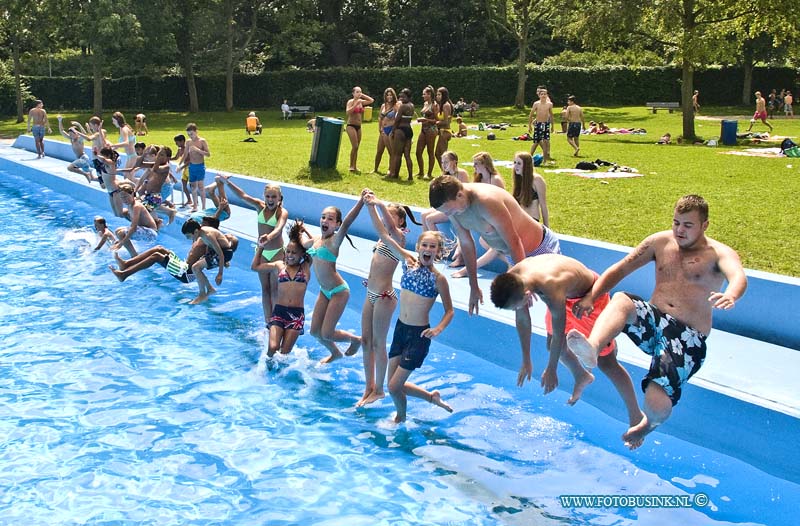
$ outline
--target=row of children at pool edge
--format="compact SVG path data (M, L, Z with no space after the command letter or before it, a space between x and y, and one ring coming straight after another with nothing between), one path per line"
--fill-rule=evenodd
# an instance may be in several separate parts
M492 282L492 300L497 307L515 310L523 360L518 377L519 386L532 377L530 352L531 326L529 306L538 296L548 307L548 348L551 355L540 382L546 394L558 386L557 365L560 360L576 378L569 404L574 404L594 379L590 369L597 366L612 380L627 408L630 427L622 438L629 448L639 447L647 434L668 418L680 398L683 385L703 364L713 308L730 309L744 293L747 281L736 251L704 235L708 225L708 204L698 195L683 196L675 206L672 229L649 236L631 254L599 276L575 259L561 255L557 236L544 225L533 219L508 192L494 185L462 182L457 176L445 175L432 180L429 193L431 209L447 218L456 231L470 282L469 313L476 312L483 297L477 282L475 246L470 231L479 231L485 243L515 265ZM310 331L329 351L326 363L364 348L365 391L357 406L364 406L384 397L383 385L388 372L388 388L397 409L395 421L405 420L407 396L419 397L452 412L437 391L430 392L407 381L411 372L422 364L432 339L451 322L454 313L447 280L433 265L447 254L448 243L439 231L423 231L416 243L417 254L404 250L407 209L382 202L367 188L346 216L334 206L322 210L319 236L312 236L298 220L290 228L289 243L283 248L282 233L288 219L279 186L266 185L263 201L247 195L230 179L222 181L258 212L259 244L250 268L259 272L262 285L262 305L270 330L269 344L258 361L261 371L272 354L290 352L304 325L303 299L313 266L320 286ZM365 204L380 238L373 251L360 337L335 328L349 299L349 287L336 269L336 260L348 230ZM652 360L650 370L641 385L646 397L643 410L639 406L629 373L617 362L614 337L624 331ZM656 288L649 303L625 292L609 297L608 291L626 276L649 261L656 261ZM389 324L397 302L401 310L388 356L385 351ZM437 296L441 296L445 315L431 328L428 317ZM516 176L533 169L529 153L521 152L514 157L520 161ZM399 300L391 280L399 261L403 267ZM168 268L173 255L161 255L163 265ZM337 341L349 344L345 354L337 347Z

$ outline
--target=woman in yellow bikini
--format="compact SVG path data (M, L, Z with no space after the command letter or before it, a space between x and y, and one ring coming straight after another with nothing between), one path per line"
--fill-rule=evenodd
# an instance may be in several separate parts
M272 184L264 185L264 200L250 196L230 180L230 176L223 176L224 180L233 191L247 204L258 211L258 226L259 244L261 248L262 258L267 262L272 262L284 259L284 249L283 232L288 216L288 211L282 206L283 198L280 186ZM278 282L272 273L259 272L262 294L262 307L266 326L273 314L273 297L277 297Z
M442 168L441 159L442 154L448 150L449 141L453 134L451 128L451 123L453 112L453 106L449 99L449 93L446 87L439 87L436 93L436 99L438 106L438 111L436 117L436 126L438 130L438 139L435 152L440 169Z
M435 92L433 87L429 85L424 88L422 93L423 99L423 106L421 112L421 118L417 119L422 125L416 148L416 155L418 166L418 172L417 177L426 179L430 179L432 176L434 161L436 138L438 134L436 123L439 110L438 106L434 100L435 96ZM423 176L424 171L423 152L427 148L428 157L428 166L427 175Z

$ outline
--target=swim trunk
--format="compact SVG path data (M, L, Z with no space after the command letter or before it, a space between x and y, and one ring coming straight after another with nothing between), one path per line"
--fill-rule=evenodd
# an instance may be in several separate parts
M171 198L173 194L173 184L169 183L165 183L162 187L161 191L161 195L162 201L169 201Z
M567 130L567 137L572 138L580 136L582 126L580 122L569 122Z
M162 202L162 198L160 194L154 194L146 193L142 199L142 202L146 208L150 211L154 210L160 206Z
M173 252L171 250L167 258L159 262L167 271L171 276L183 283L190 283L194 282L196 278L190 266Z
M204 258L206 262L206 268L210 270L219 267L219 259L218 255L214 250L209 248ZM230 248L222 250L225 259L225 263L227 266L231 262L234 252L234 250Z
M201 163L196 164L188 164L189 181L190 183L204 181L206 172L205 164Z
M765 111L756 111L753 116L753 120L766 120L767 118L767 112Z
M268 324L268 327L277 326L286 330L294 330L299 331L301 335L304 334L304 307L289 307L277 304L273 308L273 312Z
M790 104L785 104L784 107L784 111L786 115L792 114L792 105Z
M345 291L349 291L349 285L345 282L329 290L324 289L320 286L320 292L329 300L336 294Z
M652 356L649 371L641 382L642 390L645 391L650 382L655 382L663 388L672 402L673 406L677 404L682 394L682 386L700 369L706 356L706 335L667 314L661 312L657 307L637 296L629 293L625 293L633 302L636 308L636 321L625 326L623 331L642 351Z
M122 168L126 166L129 155L121 152L117 158L116 165L118 168Z
M90 162L88 156L85 154L83 154L69 165L70 166L77 169L86 171L90 171Z
M550 140L550 129L549 122L535 122L534 127L533 142L540 142L544 140Z
M189 217L201 224L204 217L212 217L216 215L217 209L216 207L209 207L202 211L194 212ZM222 221L227 220L231 215L226 211L222 211L219 216L219 220Z
M543 233L543 238L539 245L526 255L526 257L532 257L543 254L561 254L560 243L557 236L548 228L542 225ZM506 255L506 259L510 264L514 264L512 257L510 255Z
M188 166L185 166L182 171L182 175L181 180L185 182L188 182L189 180L189 173Z
M431 342L430 338L422 337L421 333L430 327L429 325L421 326L413 326L404 324L402 321L398 320L395 327L392 343L388 357L392 358L400 355L399 367L411 371L422 366L424 360L428 354Z
M33 125L31 128L31 132L32 136L36 139L43 139L45 135L45 127L42 125Z
M579 319L575 317L572 310L574 305L579 302L581 298L566 299L566 313L565 334L574 329L588 338L599 315L609 303L610 299L609 292L599 298L594 302L591 314L585 314ZM549 310L546 313L545 321L547 334L551 336L553 332L552 325L552 316ZM601 356L606 356L612 353L616 348L616 344L613 339L610 344L603 348L599 354ZM595 272L595 281L600 277Z

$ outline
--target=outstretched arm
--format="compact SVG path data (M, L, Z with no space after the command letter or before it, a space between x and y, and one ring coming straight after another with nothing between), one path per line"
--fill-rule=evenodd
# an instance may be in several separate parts
M406 258L413 257L413 255L398 243L388 232L379 215L377 210L379 201L373 194L366 194L363 199L367 201L368 210L374 226L382 242L387 245L394 254L399 257Z
M336 247L340 246L347 233L349 228L358 216L364 204L363 199L359 199L343 219L342 223L335 235L334 243Z
M573 314L580 319L584 313L590 313L597 298L608 292L625 277L637 269L654 260L656 246L659 242L658 234L654 234L645 239L629 254L624 258L607 269L594 284L590 292L574 305Z
M230 189L245 202L252 207L260 211L262 209L266 207L264 201L251 196L245 192L240 187L230 180L231 175L223 174L221 176Z

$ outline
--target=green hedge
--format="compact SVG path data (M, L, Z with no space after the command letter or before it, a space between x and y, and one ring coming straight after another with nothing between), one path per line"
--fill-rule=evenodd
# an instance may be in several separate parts
M438 87L447 86L453 99L464 97L468 102L474 99L482 104L503 106L512 104L516 94L517 76L515 67L474 67L452 68L414 67L369 70L350 68L269 72L259 75L236 75L234 79L234 106L244 109L253 108L278 107L285 97L291 104L310 104L294 95L302 90L325 85L347 97L356 84L379 101L385 87L410 88L419 103L421 89L428 84ZM680 101L680 69L672 67L648 68L630 68L619 66L580 68L529 65L526 96L531 103L537 85L546 84L558 105L569 94L575 94L582 104L601 106L643 104L648 101ZM188 95L184 77L171 76L158 78L134 77L103 80L104 107L183 111L188 108ZM88 78L66 77L58 78L30 77L28 81L33 94L55 109L80 109L92 107L92 80ZM719 105L740 105L743 74L741 68L713 67L695 72L695 89L701 90L702 104ZM221 75L196 77L200 108L208 110L224 109L225 93L225 78ZM798 73L789 68L756 68L753 75L753 89L767 92L772 88L793 88ZM336 100L332 95L319 99ZM322 111L332 108L318 107Z

